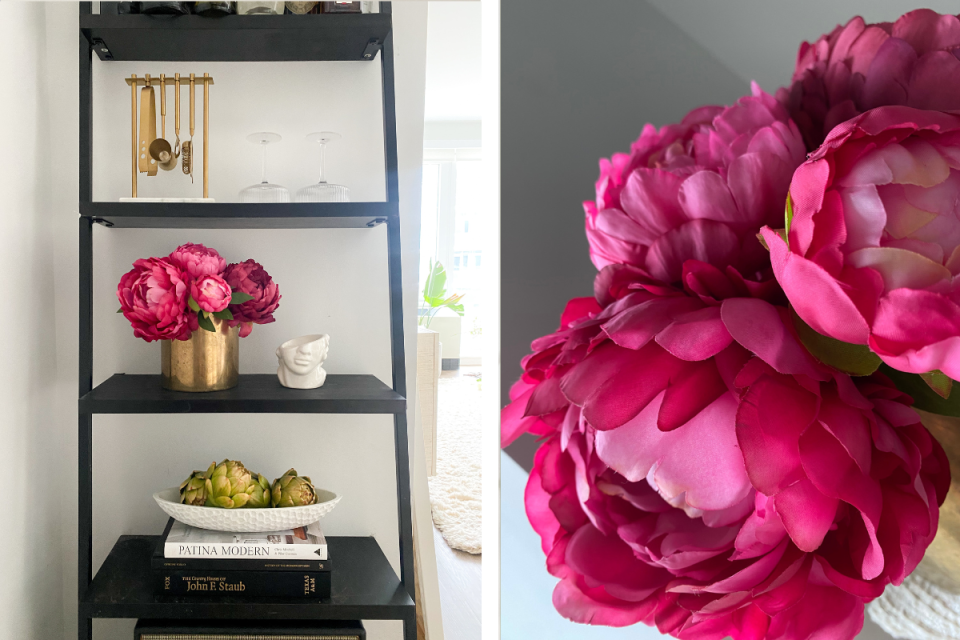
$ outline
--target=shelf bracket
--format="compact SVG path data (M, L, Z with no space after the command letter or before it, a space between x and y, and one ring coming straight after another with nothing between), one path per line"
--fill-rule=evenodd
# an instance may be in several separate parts
M368 222L366 226L371 228L377 226L386 222L387 218L382 217L378 217Z
M105 227L113 227L114 223L106 219L98 217L92 217L91 219L93 223L99 224Z
M102 61L111 61L115 59L109 48L101 38L93 38L91 44L92 47Z
M376 55L377 51L381 48L381 43L376 39L371 39L364 50L362 56L364 60L373 60Z

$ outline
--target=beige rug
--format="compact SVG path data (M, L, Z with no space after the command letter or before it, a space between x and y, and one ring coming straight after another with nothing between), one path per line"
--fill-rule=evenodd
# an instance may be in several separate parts
M433 520L449 546L473 554L481 554L481 476L480 431L481 391L477 376L460 375L456 377L440 377L439 386L437 439L437 475L429 478L429 483Z

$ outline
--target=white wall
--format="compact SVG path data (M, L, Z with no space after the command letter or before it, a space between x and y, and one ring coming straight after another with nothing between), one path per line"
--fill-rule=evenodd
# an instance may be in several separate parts
M7 124L0 154L0 193L4 194L0 208L0 268L7 286L6 310L0 317L0 464L7 486L0 525L5 549L0 556L0 638L54 638L60 634L63 622L61 585L65 566L60 555L61 497L75 499L74 485L62 483L63 457L62 435L74 429L75 422L59 423L56 412L57 380L57 339L54 323L58 304L54 258L57 252L55 224L51 206L56 199L51 173L53 150L48 118L51 64L47 54L46 7L4 2L0 7L0 37L4 55L0 56L0 71L5 87L0 103L0 119Z
M2 343L0 464L19 487L3 518L5 542L25 545L23 555L0 554L0 638L76 638L76 425L78 125L77 4L27 5L5 2L0 7L0 30L7 53L0 64L9 85L18 87L16 102L4 98L0 110L10 127L4 141L0 183L4 195L0 263L11 276L10 303L0 325ZM332 535L375 535L398 571L392 419L384 416L97 416L94 422L94 564L97 568L119 534L159 532L165 519L150 497L155 490L178 483L187 472L224 457L236 458L272 477L292 466L345 498L323 524ZM256 257L280 283L283 299L274 324L256 328L241 346L242 372L275 372L274 347L286 338L322 329L333 337L328 370L333 373L371 373L390 384L385 229L310 231L139 231L95 228L95 384L115 372L158 373L159 346L138 341L116 311L115 282L137 257L166 254L179 243L190 241L213 245L232 261ZM262 128L282 133L286 150L273 158L273 178L295 188L315 179L316 156L301 137L312 130L336 130L345 136L330 154L331 178L351 186L355 200L384 200L379 62L371 64L258 65L256 70L176 65L216 74L211 103L212 195L230 202L239 188L258 179L258 160L243 135ZM426 2L404 2L394 10L404 296L410 428L415 402L415 317L425 53ZM119 78L132 71L119 63L113 68L95 61L95 189L101 199L128 195L129 91ZM100 621L94 626L97 640L128 638L134 621ZM400 622L369 622L371 640L401 638ZM188 188L171 175L141 179L141 196L165 187ZM149 65L130 65L139 73L160 73Z

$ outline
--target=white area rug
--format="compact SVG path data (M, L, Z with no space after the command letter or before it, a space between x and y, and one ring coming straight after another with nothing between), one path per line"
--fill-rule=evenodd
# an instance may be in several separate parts
M455 377L440 377L439 386L437 441L437 475L429 478L429 483L433 520L449 546L472 554L481 554L481 476L480 431L481 393L477 378L469 375L462 375Z

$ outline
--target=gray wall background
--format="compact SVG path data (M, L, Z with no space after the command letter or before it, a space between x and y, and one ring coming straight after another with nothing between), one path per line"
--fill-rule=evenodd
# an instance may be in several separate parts
M688 110L707 103L728 104L748 92L750 86L646 1L636 0L513 0L501 3L501 396L506 405L509 388L522 372L519 363L533 339L556 330L567 299L591 295L596 268L590 263L583 227L583 200L593 200L599 158L629 149L647 121L659 126L680 120ZM524 436L506 451L529 471L535 446L531 436Z

